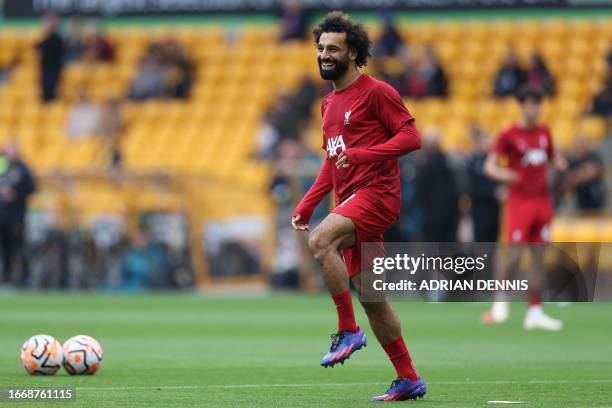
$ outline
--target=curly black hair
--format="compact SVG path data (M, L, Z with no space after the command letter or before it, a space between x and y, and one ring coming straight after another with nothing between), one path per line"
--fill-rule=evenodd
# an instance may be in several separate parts
M339 11L333 11L328 13L323 21L315 27L313 31L315 44L318 44L322 33L327 32L342 33L346 33L346 42L350 50L353 49L358 53L355 62L358 67L362 67L367 65L367 60L371 55L370 51L372 42L364 26L360 23L351 21L348 15Z
M516 98L522 105L527 99L531 99L539 103L541 102L544 96L541 90L532 86L528 85L522 85L516 93Z

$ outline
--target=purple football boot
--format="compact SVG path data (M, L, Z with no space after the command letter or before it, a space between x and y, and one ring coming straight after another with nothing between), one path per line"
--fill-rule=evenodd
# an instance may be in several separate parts
M352 353L366 346L366 337L364 332L361 328L356 332L343 331L332 335L332 343L329 351L320 362L320 365L327 368L329 366L333 367L336 363L342 363L350 357Z
M389 389L382 395L372 397L371 402L395 401L414 400L418 398L423 398L426 393L426 385L422 378L418 377L414 382L406 378L398 378L393 381Z

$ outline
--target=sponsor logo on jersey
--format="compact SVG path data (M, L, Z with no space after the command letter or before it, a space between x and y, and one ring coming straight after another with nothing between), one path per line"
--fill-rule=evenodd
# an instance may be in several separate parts
M541 165L547 162L547 154L545 150L540 148L531 148L526 151L523 155L521 160L521 164L525 167L532 165L537 166Z
M327 140L327 147L328 157L331 158L336 157L338 154L346 149L345 143L344 143L342 134L338 136L334 137ZM338 152L338 149L340 149L340 152Z

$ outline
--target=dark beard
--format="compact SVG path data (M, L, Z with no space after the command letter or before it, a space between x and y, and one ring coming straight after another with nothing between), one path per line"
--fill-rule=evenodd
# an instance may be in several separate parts
M320 58L318 59L320 75L321 75L322 79L327 80L337 80L345 74L348 69L349 63L348 57L343 60L333 60L336 65L334 69L330 70L322 70L322 61Z

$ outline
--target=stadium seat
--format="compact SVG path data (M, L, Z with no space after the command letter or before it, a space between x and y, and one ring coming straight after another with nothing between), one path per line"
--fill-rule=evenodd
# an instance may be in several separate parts
M29 155L36 153L35 170L62 168L74 171L99 167L102 153L98 140L69 144L63 130L68 113L81 88L85 88L93 100L126 95L136 72L138 62L151 40L175 36L196 64L196 75L189 100L182 102L147 101L143 103L125 102L122 109L127 128L121 140L126 168L144 170L166 168L177 173L202 174L241 186L251 186L265 194L270 176L269 170L252 159L255 135L263 114L278 95L295 89L305 73L318 77L312 42L306 41L277 45L278 27L246 26L230 33L218 27L120 27L108 30L109 39L116 47L116 60L106 64L71 63L62 74L59 100L46 105L41 104L38 86L38 57L33 46L39 34L33 30L0 29L0 66L18 56L21 61L0 91L0 140L17 136ZM443 145L450 150L464 151L469 145L468 127L475 122L495 133L517 118L518 109L514 101L489 97L494 76L510 46L514 46L523 61L534 51L540 51L557 81L557 94L544 104L543 118L552 125L555 140L564 148L571 148L576 133L596 142L606 135L606 122L596 118L578 119L603 84L607 67L604 59L612 40L612 26L605 21L578 20L569 22L552 19L544 21L527 20L519 21L420 22L400 25L401 34L412 46L432 44L450 79L450 95L448 99L429 98L406 102L421 126L438 126L442 131ZM321 141L319 100L313 105L311 122L306 138L311 149L319 153ZM390 57L382 63L389 72L400 72L403 68L399 60ZM247 171L238 172L237 161L244 163Z
M601 140L606 136L607 124L605 119L598 117L588 117L582 119L579 126L579 133L591 142L597 142Z

